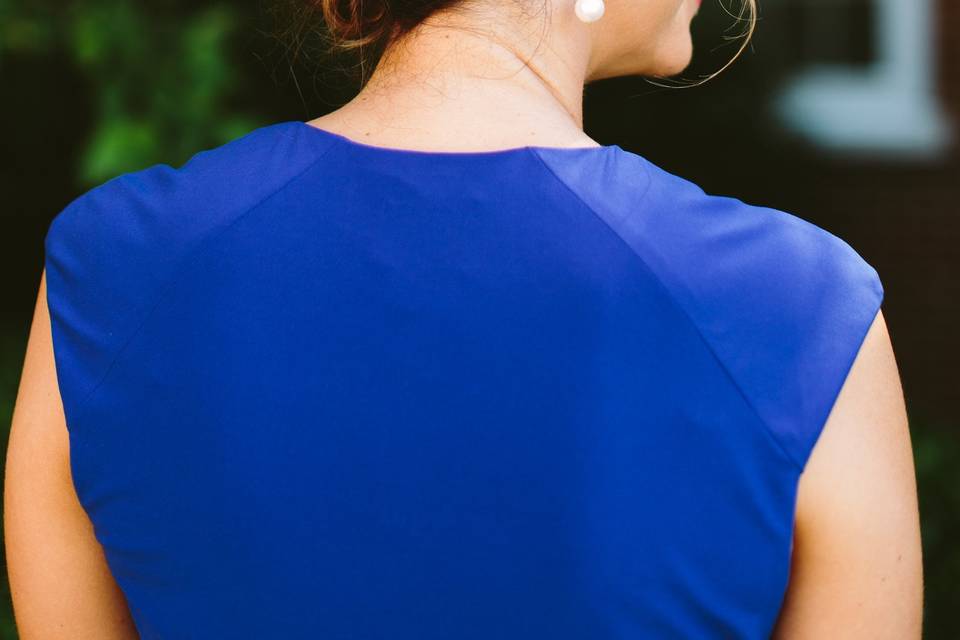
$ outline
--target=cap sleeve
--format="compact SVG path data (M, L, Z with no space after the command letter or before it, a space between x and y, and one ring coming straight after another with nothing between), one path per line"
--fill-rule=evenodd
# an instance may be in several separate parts
M109 369L111 361L144 313L152 292L158 287L162 266L167 259L152 247L155 228L154 213L147 199L142 196L144 171L116 177L80 195L55 216L49 225L44 240L44 264L46 283L46 300L49 311L57 377L68 425ZM169 167L158 166L149 170L154 174L170 171Z
M747 398L798 470L803 470L870 327L881 306L885 292L877 271L847 241L791 213L770 208L748 205L734 198L709 195L697 217L701 226L694 247L702 257L692 262L701 266L685 279L697 300L690 303L702 331Z

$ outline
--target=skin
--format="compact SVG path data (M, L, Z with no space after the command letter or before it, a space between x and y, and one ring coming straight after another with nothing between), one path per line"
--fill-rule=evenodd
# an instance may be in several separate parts
M73 487L69 463L69 441L54 366L49 314L46 302L46 278L42 273L13 417L6 460L4 495L4 526L6 558L17 629L22 640L44 639L115 640L138 638L124 597L110 573L101 547L94 535L91 523L79 502Z
M854 639L920 639L922 635L923 585L920 526L912 449L903 393L889 334L882 311L877 314L799 481L791 579L773 639L849 638Z
M513 2L435 15L413 36L390 48L362 91L349 104L310 123L365 143L405 149L449 151L494 150L529 145L565 147L597 146L582 130L582 93L586 82L623 75L670 76L688 67L693 51L689 28L698 7L695 0L607 1L606 14L597 22L585 25L575 18L572 1L553 0L549 29L542 32L540 18L522 16ZM923 595L919 519L911 443L900 378L883 313L878 313L800 480L790 584L773 637L779 639L920 639ZM69 443L54 365L44 275L42 274L10 433L4 492L4 528L9 577L19 634L24 640L62 638L111 640L137 637L124 596L113 579L91 525L73 490L69 462Z

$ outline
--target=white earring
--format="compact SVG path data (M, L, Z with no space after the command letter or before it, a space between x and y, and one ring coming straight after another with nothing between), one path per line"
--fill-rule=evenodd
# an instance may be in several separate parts
M605 9L604 0L576 0L575 7L576 16L582 21L586 23L591 23L597 21L603 16Z

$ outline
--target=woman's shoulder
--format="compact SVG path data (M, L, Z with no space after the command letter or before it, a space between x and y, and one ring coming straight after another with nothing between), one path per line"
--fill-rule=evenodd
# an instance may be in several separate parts
M114 242L129 236L157 244L204 233L206 229L216 228L237 212L267 197L315 158L315 149L308 148L286 122L257 128L231 141L198 151L180 166L160 163L118 175L86 191L73 199L52 219L47 232L47 241L73 238L90 241L100 238Z
M65 409L69 412L93 387L124 339L132 333L167 285L176 278L190 255L200 250L247 213L271 197L313 164L318 152L285 123L263 126L219 146L199 151L179 167L161 163L116 176L76 196L50 221L44 239L44 265L56 356L60 363Z
M821 284L830 277L837 286L863 286L869 294L882 294L882 287L876 269L845 239L793 212L748 202L732 196L708 193L692 180L676 175L638 154L613 146L598 159L585 154L572 159L547 155L546 163L592 212L616 233L685 305L701 307L712 300L726 305L764 302L782 307L780 297L794 299L798 288ZM765 293L763 300L749 294Z
M846 240L792 212L746 202L734 197L707 193L693 181L674 174L637 154L619 149L612 159L580 166L566 176L583 201L633 250L639 260L660 282L693 323L704 340L773 435L784 454L802 470L864 338L883 301L884 289L877 270Z
M648 163L651 176L649 222L642 230L672 281L672 288L710 346L791 461L802 472L869 329L883 302L884 290L878 271L846 240L796 214L781 209L747 203L735 197L707 193L695 184Z
M796 214L772 207L748 204L734 197L708 194L688 181L660 174L658 196L676 203L671 212L665 209L653 235L665 242L674 233L683 268L675 271L677 297L686 297L686 303L701 332L787 455L802 472L868 331L882 305L885 290L877 270L847 240Z

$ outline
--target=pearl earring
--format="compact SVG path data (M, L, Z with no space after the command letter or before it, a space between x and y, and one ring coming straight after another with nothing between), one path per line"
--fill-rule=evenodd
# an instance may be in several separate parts
M576 0L575 7L576 16L582 21L586 23L591 23L597 21L603 16L605 9L604 0Z

